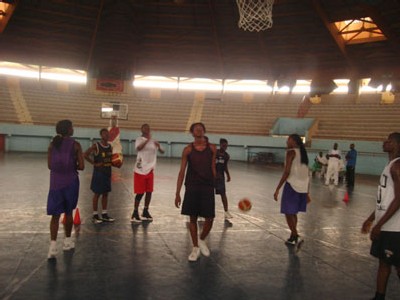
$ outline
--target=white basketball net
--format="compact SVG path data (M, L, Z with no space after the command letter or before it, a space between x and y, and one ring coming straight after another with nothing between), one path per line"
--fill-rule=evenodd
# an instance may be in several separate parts
M241 28L246 31L257 32L271 28L273 24L272 15L272 8L275 0L236 0L239 11L240 17L238 23L239 28Z

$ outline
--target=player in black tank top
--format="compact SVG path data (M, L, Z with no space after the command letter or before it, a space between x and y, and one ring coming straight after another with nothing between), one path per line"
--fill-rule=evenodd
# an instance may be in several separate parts
M212 227L215 211L214 182L216 174L215 164L216 154L216 148L214 144L209 144L205 137L205 126L201 123L193 123L190 130L194 138L194 142L186 146L183 151L180 170L177 181L177 186L175 202L175 206L179 208L181 204L181 199L180 192L185 178L185 192L184 200L182 204L182 214L190 216L190 221L189 228L193 245L193 249L189 257L189 261L195 261L200 257L200 252L205 256L209 256L210 252L204 240L208 235ZM205 221L199 240L198 238L197 217L204 217ZM186 179L185 174L187 168Z
M185 180L185 184L186 188L203 185L214 186L214 176L212 172L212 163L211 161L213 153L208 142L206 142L205 149L201 151L197 150L194 143L190 143L191 151L188 155L188 164L186 176Z

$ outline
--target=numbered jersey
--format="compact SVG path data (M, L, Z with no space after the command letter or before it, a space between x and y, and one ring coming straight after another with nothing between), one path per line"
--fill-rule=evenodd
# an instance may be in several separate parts
M375 217L375 222L378 222L381 217L385 214L389 206L394 199L395 196L394 191L394 185L392 177L390 171L393 164L396 161L400 158L396 158L389 163L382 172L378 188L376 204ZM400 208L382 227L382 231L393 231L400 232Z

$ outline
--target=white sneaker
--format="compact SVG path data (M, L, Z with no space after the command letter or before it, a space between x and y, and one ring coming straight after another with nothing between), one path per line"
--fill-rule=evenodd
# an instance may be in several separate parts
M57 247L55 243L51 243L49 249L48 255L48 259L50 259L55 258L58 253L58 251Z
M199 247L193 247L192 251L189 256L188 259L188 260L193 262L198 260L197 259L200 257L200 251Z
M296 252L299 252L304 242L304 240L299 236L297 241L296 242Z
M75 244L74 240L70 237L66 237L64 240L63 246L63 250L66 251L70 250L75 248Z
M202 254L207 257L210 256L210 251L208 247L207 246L206 242L203 240L199 239L198 242L198 243L200 250L201 254Z
M229 211L225 211L224 213L225 219L232 219L233 217L230 213Z

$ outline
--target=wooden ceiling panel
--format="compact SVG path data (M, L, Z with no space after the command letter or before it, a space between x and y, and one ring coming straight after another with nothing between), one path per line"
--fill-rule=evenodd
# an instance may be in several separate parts
M226 77L263 79L267 76L296 76L305 78L314 74L327 74L344 78L350 74L371 74L383 68L392 73L400 71L400 60L398 55L400 47L400 3L395 0L375 1L377 5L369 5L363 0L305 0L276 0L273 9L273 28L259 33L242 31L237 25L239 14L234 0L186 0L179 6L172 0L127 0L123 1L101 0L68 0L62 1L43 0L39 1L20 1L4 32L0 36L0 59L45 64L46 59L63 67L75 66L94 74L105 73L98 70L122 69L120 73L133 72L137 74L179 76L191 74L196 77ZM332 22L354 18L371 15L388 37L388 41L347 46L341 45L331 28Z

